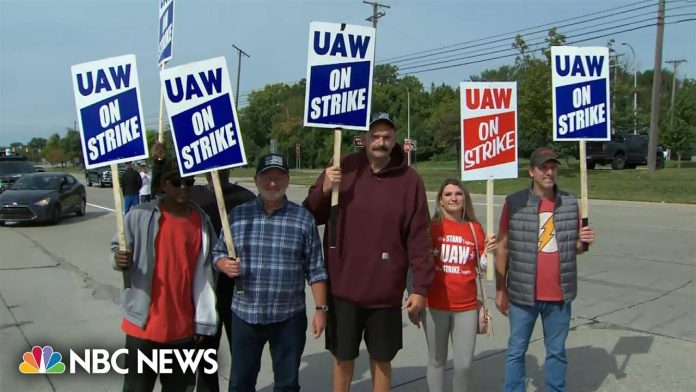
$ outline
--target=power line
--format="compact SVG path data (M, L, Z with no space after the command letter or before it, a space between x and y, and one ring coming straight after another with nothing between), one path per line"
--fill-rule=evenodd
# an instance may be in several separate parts
M400 71L408 70L426 67L433 65L438 65L446 63L496 54L513 51L517 51L517 48L509 47L508 49L488 51L484 53L467 55L446 60L438 59L433 59L426 63L418 65L410 65L398 67ZM650 21L654 19L654 17L617 25L574 35L566 36L566 39L576 38L609 30L626 27ZM696 13L688 13L684 14L680 14L667 16L671 18L696 15ZM530 46L546 43L545 38L539 41L527 43ZM474 52L488 49L490 48L480 49Z
M518 52L514 54L509 54L497 56L455 64L408 72L400 73L400 75L410 75L427 72L458 67L466 65L474 64L512 57L518 56ZM594 39L606 37L618 34L637 30L652 27L656 25L656 23L651 23L640 26L617 31L614 31L604 34L569 42L565 43L569 45L589 41ZM675 24L693 21L696 21L696 18L689 18L671 22L665 24ZM528 51L530 53L541 52L544 48L539 48Z
M413 66L419 64L424 64L436 60L445 60L455 58L459 58L464 54L469 54L499 48L506 48L510 49L509 41L516 37L508 37L504 39L494 41L489 43L472 45L458 49L456 51L483 46L497 42L505 41L507 43L472 50L464 53L458 53L446 55L440 55L446 53L418 56L411 58L389 63L398 66L399 63L409 63L408 66ZM565 26L560 26L556 27L558 32L565 35L576 32L607 25L611 23L630 20L642 16L650 15L650 17L632 23L640 23L649 21L654 19L654 11L631 16L624 16L620 19L602 22L580 27L573 29L560 31ZM548 36L539 37L537 42L530 42L529 39L537 39L525 35L524 37L530 46L545 42ZM673 11L684 8L688 8L690 6L683 6L670 9ZM414 61L422 58L427 58L418 61ZM398 67L403 69L404 65ZM572 25L578 24L574 22Z
M544 28L540 31L546 31L548 27L551 27L557 24L583 18L589 17L607 12L647 3L653 3L650 5L636 8L631 11L652 6L655 0L644 0L638 2L591 13L547 23L518 30L497 34L490 36L466 41L441 47L412 53L389 58L379 61L382 62L391 62L402 58L425 54L430 52L434 52L457 47L463 45L470 44L495 38L504 37L511 35L518 35L528 30ZM511 38L505 38L505 40L509 40ZM533 34L533 32L528 33L529 34Z

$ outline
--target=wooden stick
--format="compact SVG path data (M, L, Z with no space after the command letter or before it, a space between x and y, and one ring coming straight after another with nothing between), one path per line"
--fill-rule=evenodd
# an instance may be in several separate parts
M487 180L486 195L486 223L487 237L494 233L494 210L493 206L494 202L494 179L490 178ZM486 254L487 266L487 280L492 281L494 277L495 263L495 258L493 253L490 252Z
M580 209L582 221L582 227L586 227L589 223L588 200L587 175L586 146L586 141L579 141L580 176L581 201L580 205ZM585 251L589 250L589 243L583 243L584 252Z
M127 251L127 246L125 236L124 226L123 199L121 193L120 177L118 170L118 164L112 163L110 166L112 178L112 186L115 208L117 232L119 244L119 251ZM128 270L123 270L123 282L124 288L131 288L130 274Z
M227 213L225 205L224 198L218 172L217 170L213 170L210 174L213 181L213 186L214 190L223 231L228 254L230 258L236 258L236 254L235 250ZM235 278L235 286L236 292L240 293L244 291L242 282L240 277Z
M337 227L339 192L339 186L334 185L332 189L331 199L330 220L330 230L329 248L336 248L337 238ZM333 165L340 167L342 133L342 128L336 128L334 131Z
M158 133L158 139L161 144L163 141L163 123L164 101L164 91L165 90L161 89L160 100L159 120ZM160 68L160 73L163 69L164 71L165 65L167 63L163 63Z

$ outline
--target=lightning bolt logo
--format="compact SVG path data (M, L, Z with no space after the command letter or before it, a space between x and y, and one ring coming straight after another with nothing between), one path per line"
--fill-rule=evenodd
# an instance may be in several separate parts
M544 249L551 241L554 237L555 233L555 226L553 217L550 213L545 222L540 229L538 251L542 252Z

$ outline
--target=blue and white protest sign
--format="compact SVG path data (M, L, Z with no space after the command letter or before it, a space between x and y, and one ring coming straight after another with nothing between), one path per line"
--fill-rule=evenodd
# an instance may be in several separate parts
M136 65L135 55L125 55L71 66L72 79L82 142L85 166L89 169L121 162L147 158L148 156Z
M610 140L611 133L610 124L609 53L608 47L586 47L552 46L551 53L553 108L553 141L599 141Z
M370 27L319 22L312 22L310 25L304 125L314 127L354 129L355 130L367 130L371 104L373 67L375 47L375 29Z
M158 65L161 66L172 58L174 22L174 0L160 0L159 12L158 55Z
M169 118L180 175L185 176L208 172L215 169L222 169L246 165L246 158L234 103L226 62L224 56L167 69L160 72L161 85Z

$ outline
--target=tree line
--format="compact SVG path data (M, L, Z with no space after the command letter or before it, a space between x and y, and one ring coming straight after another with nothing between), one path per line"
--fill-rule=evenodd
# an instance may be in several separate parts
M443 84L426 86L415 76L400 76L398 66L383 64L374 67L372 111L385 111L393 115L398 129L400 145L407 134L408 107L410 106L410 136L418 142L415 157L418 161L437 160L458 160L460 145L460 99L459 88ZM303 127L303 120L306 80L293 83L270 84L248 94L248 105L238 110L240 125L248 161L253 163L262 155L270 151L271 139L275 141L276 152L286 156L289 162L295 162L299 149L302 167L320 168L326 165L332 157L333 134L329 129ZM518 111L519 155L525 158L534 148L544 145L553 146L566 158L577 157L577 143L552 143L552 120L550 46L564 45L566 37L553 28L548 31L541 55L530 48L519 34L511 45L518 51L514 63L469 76L471 81L518 81ZM681 158L696 142L696 79L683 79L677 82L674 108L671 109L672 71L664 69L660 96L660 144ZM612 55L610 64L611 114L613 132L632 133L634 128L633 95L633 66ZM64 136L55 133L47 139L33 138L26 146L15 142L10 146L26 152L34 159L43 158L51 162L79 162L82 158L79 133L74 128L68 128ZM639 133L646 133L649 127L653 71L638 72L636 122ZM342 151L352 151L355 132L344 132ZM154 142L156 132L148 129L148 143ZM607 45L613 55L615 43L612 39ZM167 142L171 147L171 137L165 132Z

